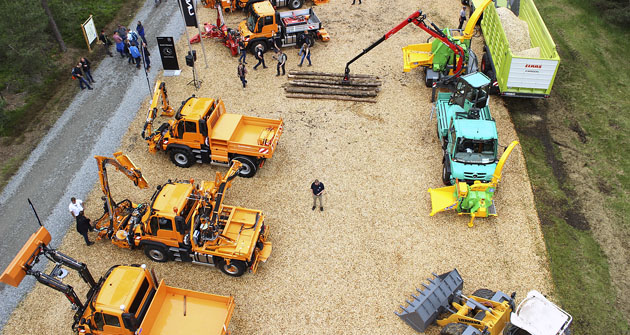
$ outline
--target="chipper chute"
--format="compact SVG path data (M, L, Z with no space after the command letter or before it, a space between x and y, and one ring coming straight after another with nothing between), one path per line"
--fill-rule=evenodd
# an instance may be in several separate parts
M452 271L439 275L433 273L435 279L428 279L429 285L423 283L424 290L417 289L418 295L411 295L412 300L406 300L408 307L399 306L403 312L394 311L398 316L418 332L424 332L429 326L435 322L440 314L447 310L451 309L450 306L453 300L460 295L463 287L463 280L456 268Z

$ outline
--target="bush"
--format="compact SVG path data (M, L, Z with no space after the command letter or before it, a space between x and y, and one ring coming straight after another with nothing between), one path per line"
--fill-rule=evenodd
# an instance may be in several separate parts
M626 27L630 24L630 2L627 0L596 0L594 4L602 13L604 19L614 24Z

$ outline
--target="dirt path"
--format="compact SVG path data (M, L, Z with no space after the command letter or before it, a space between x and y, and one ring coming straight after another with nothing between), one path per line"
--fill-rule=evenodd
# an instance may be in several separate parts
M263 210L271 230L273 253L257 274L233 279L212 268L179 263L149 264L171 285L220 294L234 294L237 305L231 325L234 334L364 334L366 330L378 334L414 334L393 312L433 272L442 273L457 267L465 279L465 294L484 287L525 295L531 288L553 295L544 245L523 156L517 149L508 162L496 201L499 217L478 221L474 229L466 228L467 218L444 212L431 218L428 188L441 186L441 151L435 135L435 120L430 120L430 91L423 86L421 71L402 74L401 46L426 40L427 36L415 27L408 27L352 65L352 72L379 75L385 80L377 104L286 99L281 88L287 77L275 77L275 62L267 55L269 69L253 71L254 58L248 55L249 87L243 91L236 75L237 59L230 56L226 48L210 40L206 45L210 67L205 70L202 57L197 68L204 83L198 93L185 84L193 77L189 67L178 77L165 78L173 107L193 93L199 96L222 97L229 112L284 119L286 126L277 151L254 179L236 179L224 203ZM418 8L418 3L406 1L366 1L361 5L350 6L350 2L334 0L315 9L331 36L329 44L317 43L313 49L313 71L342 72L346 62ZM139 135L147 106L146 100L131 124L120 148L142 169L152 188L138 192L121 174L111 174L110 180L115 197L146 202L155 187L169 179L211 179L222 168L198 165L188 169L176 168L164 154L150 155ZM45 313L46 306L66 304L63 296L45 287L36 287L9 321L4 334L35 333L53 329L57 333L70 333L71 310L60 308L56 314ZM81 244L79 235L72 233L65 237L61 250L89 264L95 276L116 263L149 263L140 251L119 250L104 240L89 249ZM423 1L421 9L439 26L456 26L459 2ZM500 143L506 145L517 137L503 101L494 97L490 105L499 129ZM314 177L323 181L328 189L325 212L311 212L309 186ZM88 198L91 218L100 214L99 191L95 188ZM297 50L288 48L288 69L297 69ZM242 14L227 14L228 25L234 27ZM201 10L206 21L214 22L214 12ZM177 50L180 60L187 50L181 40ZM44 320L32 323L33 313ZM428 333L437 335L438 327L432 327Z

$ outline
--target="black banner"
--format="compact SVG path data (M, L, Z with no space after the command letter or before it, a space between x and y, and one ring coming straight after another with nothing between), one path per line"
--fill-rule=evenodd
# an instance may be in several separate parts
M197 27L197 19L195 13L194 4L194 0L179 0L182 10L186 24L186 26L191 27Z
M162 62L164 70L179 70L179 68L173 37L157 37L157 41Z

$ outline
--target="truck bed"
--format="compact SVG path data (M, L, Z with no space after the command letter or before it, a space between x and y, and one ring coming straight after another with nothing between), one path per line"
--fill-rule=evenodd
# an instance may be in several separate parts
M270 158L272 155L283 129L283 121L271 119L261 118L227 113L220 116L213 128L211 139L215 143L218 141L226 143L229 151L241 154ZM273 134L270 143L265 144L258 141L268 128Z
M216 334L221 335L226 333L235 306L233 297L215 295L206 293L192 291L168 286L162 281L157 290L145 317L139 329L137 334L147 335L162 334L166 335L183 334Z

